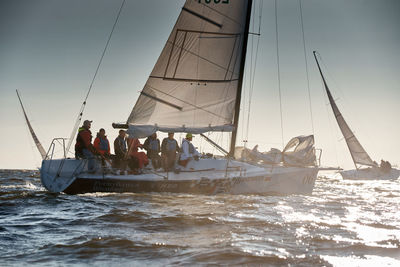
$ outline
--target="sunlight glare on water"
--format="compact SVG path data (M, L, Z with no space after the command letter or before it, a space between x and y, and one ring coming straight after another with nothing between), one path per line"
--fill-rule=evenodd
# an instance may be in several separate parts
M88 265L92 263L129 265L202 264L251 264L306 266L400 266L400 190L399 181L344 181L337 174L318 177L313 195L271 196L247 195L217 195L213 196L178 194L140 194L98 193L75 195L51 195L41 185L37 173L32 171L0 171L0 216L0 265L41 264L79 264Z

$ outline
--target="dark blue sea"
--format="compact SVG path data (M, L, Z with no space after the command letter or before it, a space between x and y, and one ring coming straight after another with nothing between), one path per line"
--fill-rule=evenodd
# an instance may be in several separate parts
M121 266L210 265L322 266L400 266L400 181L343 181L339 175L329 174L319 177L312 195L272 196L246 195L219 195L211 196L176 194L135 194L105 193L76 195L50 194L43 188L37 171L17 170L0 170L0 266L42 265L47 266L71 265L88 266Z

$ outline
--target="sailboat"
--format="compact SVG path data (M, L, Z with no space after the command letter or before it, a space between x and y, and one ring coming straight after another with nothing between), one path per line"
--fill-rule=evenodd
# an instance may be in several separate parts
M201 158L197 161L193 160L178 172L158 172L151 170L135 175L117 175L99 166L96 173L88 173L86 160L65 158L55 159L50 151L41 165L41 180L46 189L53 193L64 192L70 194L93 192L161 192L215 194L219 193L242 194L307 194L312 193L319 169L316 165L302 166L283 164L260 164L243 161L234 157L239 117L240 103L246 59L246 54L252 5L252 0L197 1L187 0L184 5L169 37L130 115L125 124L113 124L114 128L127 129L128 137L139 138L147 137L156 132L192 133L202 135L207 132L231 132L230 148L224 157Z
M400 174L400 170L393 168L389 165L384 166L382 163L380 167L375 161L373 161L361 144L345 120L334 100L321 69L317 56L317 52L315 50L313 53L329 100L329 102L336 120L343 136L345 140L356 169L340 171L341 176L345 179L362 180L371 180L380 179L384 180L391 179L397 179ZM384 164L388 164L385 161Z

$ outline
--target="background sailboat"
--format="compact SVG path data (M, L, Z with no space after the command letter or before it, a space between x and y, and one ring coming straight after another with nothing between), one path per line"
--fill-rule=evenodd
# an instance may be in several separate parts
M344 179L396 179L400 176L400 171L390 167L380 166L374 161L371 158L361 144L345 120L338 107L330 91L325 78L323 74L317 57L317 53L315 50L313 53L321 76L323 81L324 86L334 115L343 136L345 140L350 153L354 164L356 169L352 170L341 171L340 173ZM371 167L369 168L361 168L364 166Z

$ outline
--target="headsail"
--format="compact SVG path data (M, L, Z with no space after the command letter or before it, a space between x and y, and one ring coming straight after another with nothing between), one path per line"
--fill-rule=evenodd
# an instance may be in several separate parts
M239 84L244 42L247 37L245 33L246 19L248 4L251 0L233 0L211 1L187 0L181 12L169 38L127 121L129 125L129 133L136 137L145 137L156 131L164 131L201 133L209 131L232 131L235 106Z
M23 112L26 122L33 139L38 150L43 160L46 158L46 153L44 149L36 135L30 123L24 108L20 97L17 89L16 91L17 95Z
M318 66L321 76L323 80L325 89L327 93L329 101L331 106L337 122L342 133L345 139L351 155L356 168L358 168L357 164L369 166L377 166L377 164L373 161L365 150L360 143L344 119L333 98L319 64L318 60L316 56L316 51L314 51L314 56Z

